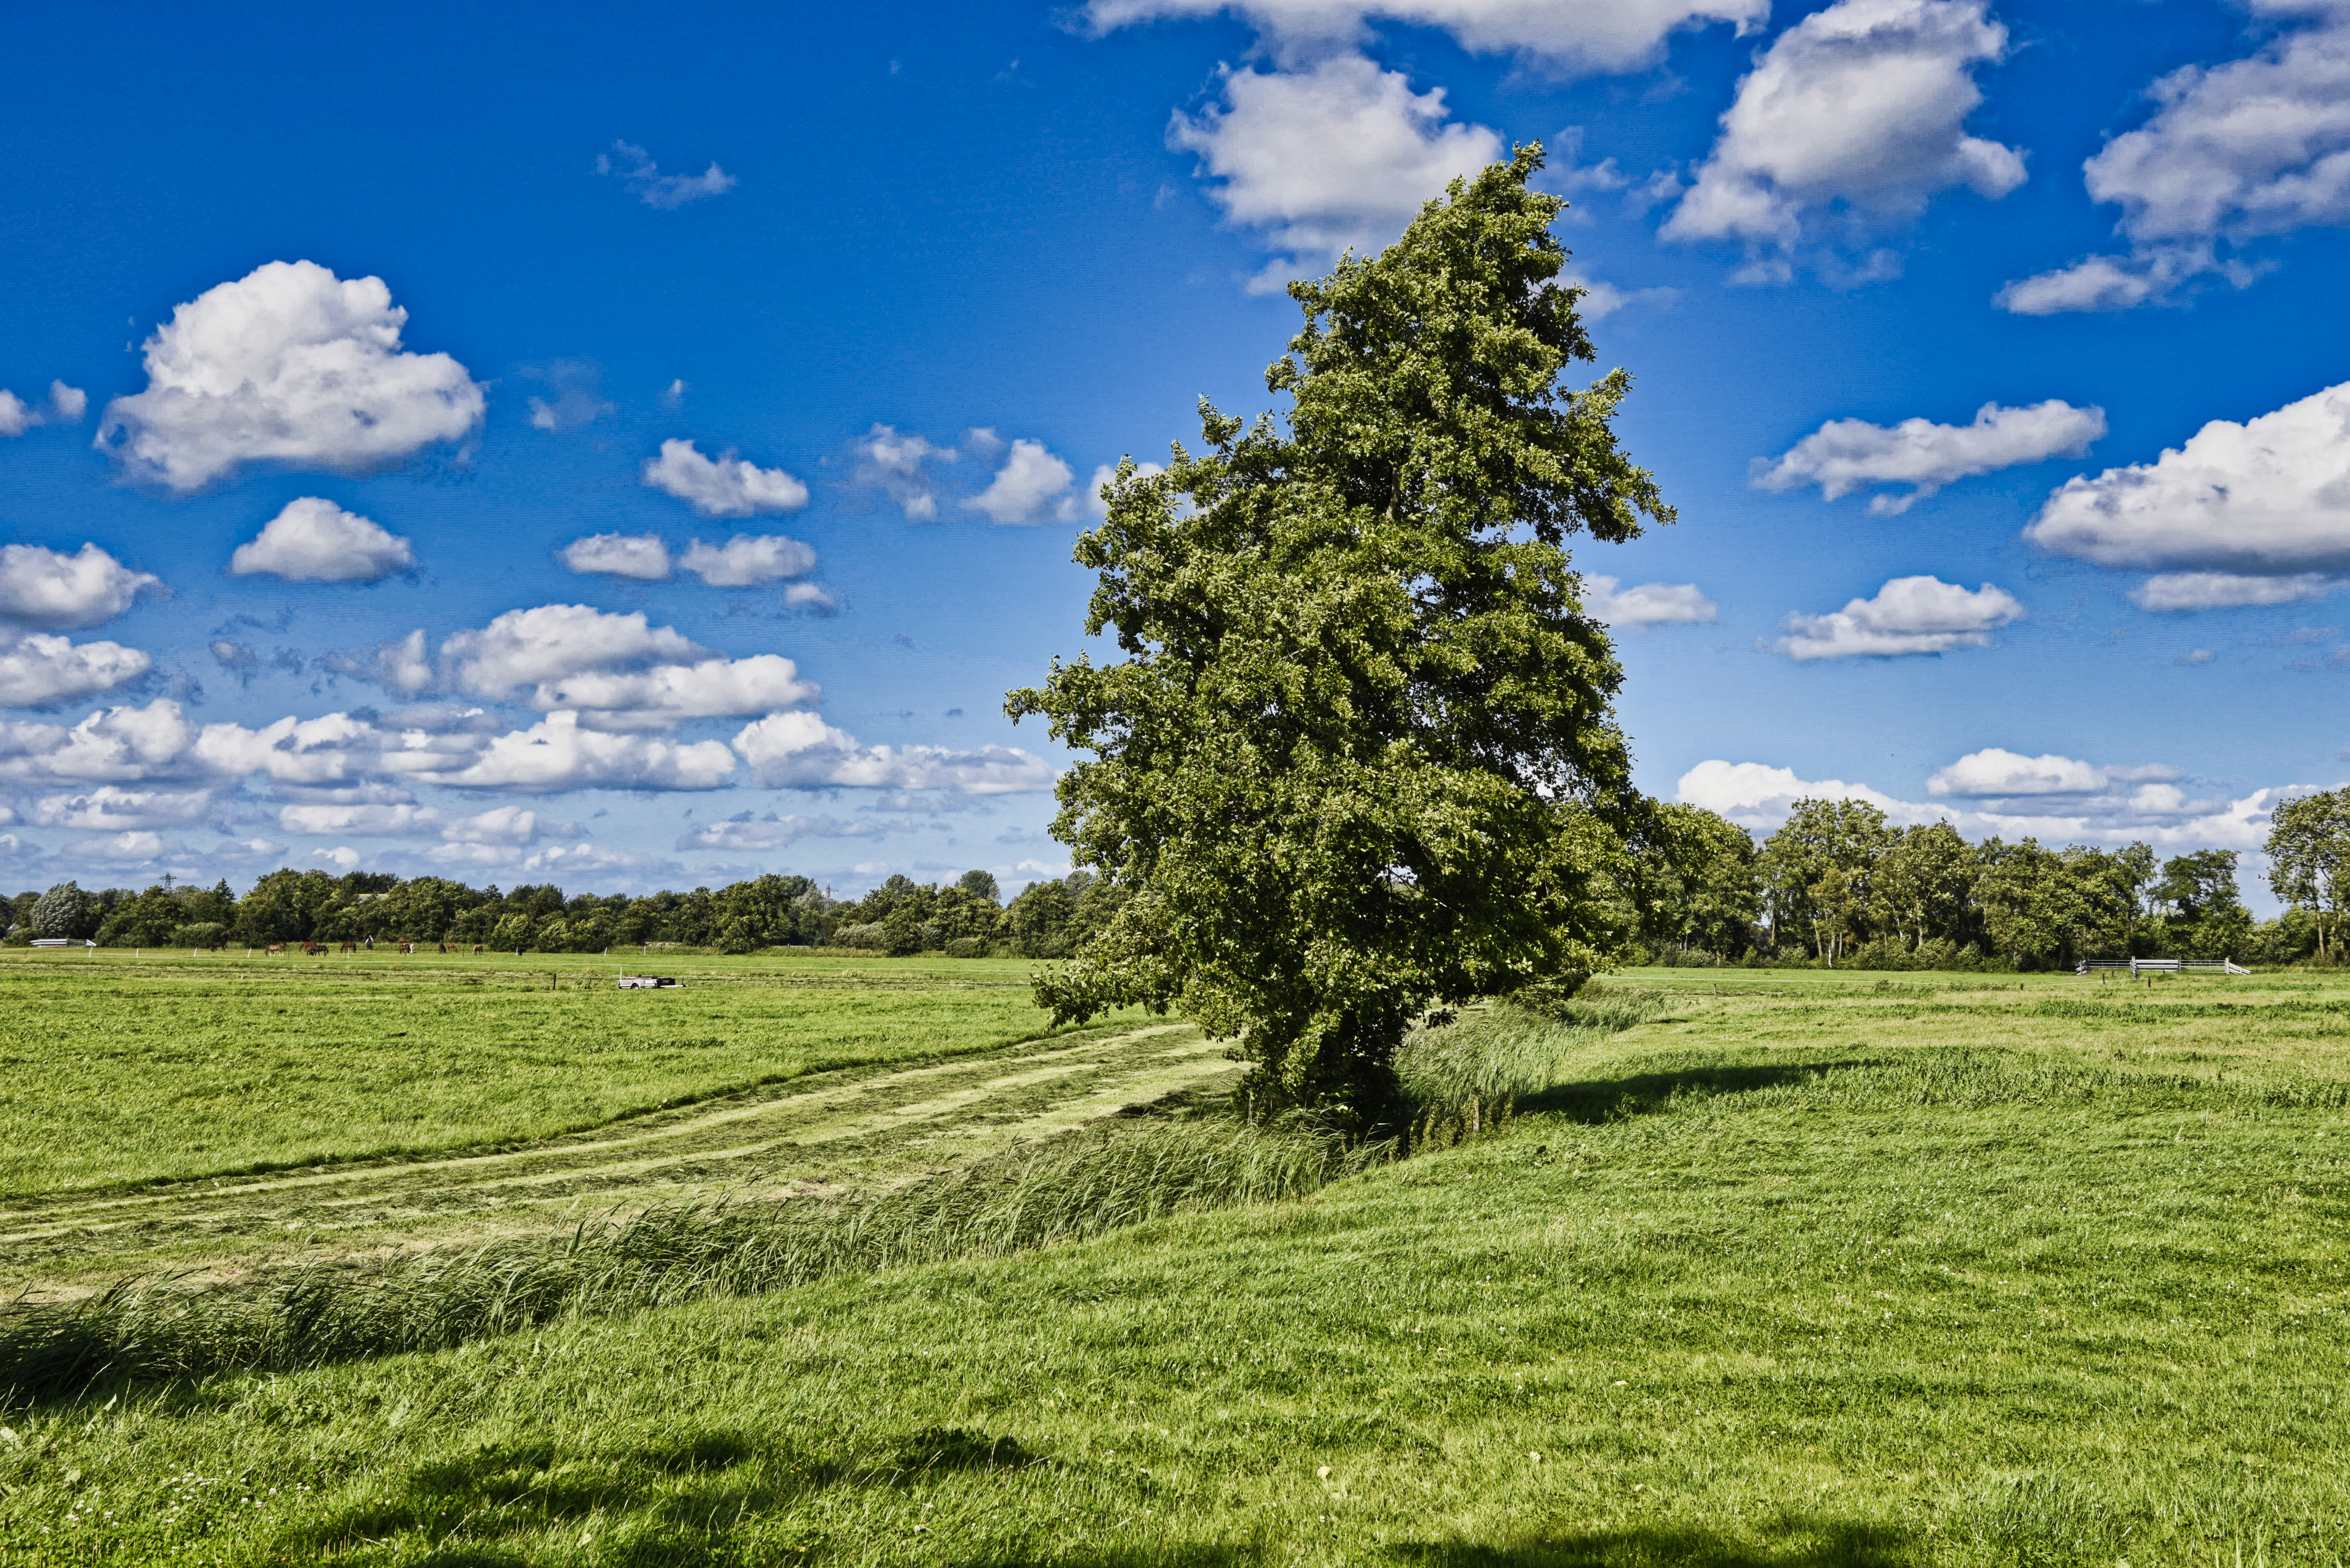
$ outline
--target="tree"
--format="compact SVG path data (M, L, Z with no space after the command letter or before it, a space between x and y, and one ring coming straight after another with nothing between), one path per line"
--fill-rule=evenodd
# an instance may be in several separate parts
M2162 879L2153 888L2152 896L2166 910L2166 938L2175 951L2195 958L2229 958L2248 948L2253 922L2242 903L2235 877L2237 856L2233 851L2208 850L2174 857L2164 864Z
M1945 820L1929 826L1915 825L1900 831L1889 841L1875 869L1872 890L1877 903L1877 917L1911 953L1922 950L1929 940L1961 941L1971 905L1976 853Z
M51 887L35 904L29 922L36 938L52 939L85 939L94 935L99 923L97 905L88 894L78 888L77 882L69 881Z
M1630 875L1640 910L1644 940L1730 957L1750 947L1760 908L1756 846L1747 831L1711 811L1683 804L1658 804L1652 830L1641 836Z
M2308 910L2315 916L2316 950L2320 961L2340 959L2343 915L2350 901L2350 786L2280 803L2272 813L2272 827L2264 846L2271 862L2270 885L2278 899Z
M1167 472L1146 478L1128 461L1106 490L1107 520L1077 542L1076 560L1099 573L1086 629L1115 629L1119 662L1055 661L1045 686L1011 693L1007 712L1040 716L1084 759L1059 784L1055 836L1128 898L1073 962L1039 979L1038 997L1058 1020L1086 1019L1123 1002L1183 1009L1216 1033L1239 1037L1257 1102L1331 1106L1358 1127L1377 1124L1396 1103L1392 1055L1409 1019L1430 1007L1589 971L1626 934L1601 897L1639 805L1611 705L1621 674L1605 628L1584 613L1563 537L1577 529L1618 541L1670 514L1650 478L1619 452L1608 421L1630 383L1619 369L1580 392L1559 386L1564 365L1593 357L1550 225L1565 203L1528 188L1542 154L1531 146L1424 207L1399 241L1371 260L1346 256L1326 279L1290 286L1306 322L1265 380L1292 400L1285 434L1268 414L1249 424L1201 402L1205 452L1175 448Z
M964 892L991 903L1000 902L1000 889L995 876L984 869L972 869L963 874L956 885Z
M1764 842L1759 862L1769 909L1774 945L1790 927L1831 967L1848 943L1865 940L1876 865L1891 838L1884 811L1861 800L1800 799L1793 804L1788 820Z

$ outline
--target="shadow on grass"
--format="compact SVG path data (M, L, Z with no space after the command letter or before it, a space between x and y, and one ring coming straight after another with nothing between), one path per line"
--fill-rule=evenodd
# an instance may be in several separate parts
M1388 1548L1392 1560L1414 1568L1904 1568L1921 1560L1908 1533L1872 1522L1846 1521L1797 1521L1754 1537L1732 1538L1698 1527L1664 1524L1586 1531L1562 1531L1556 1537L1505 1545L1462 1543L1402 1543Z
M1820 1082L1830 1075L1883 1065L1883 1058L1867 1057L1774 1064L1697 1065L1680 1069L1638 1074L1622 1078L1559 1085L1517 1099L1517 1114L1555 1114L1576 1122L1596 1124L1659 1112L1684 1099L1745 1094L1777 1087Z

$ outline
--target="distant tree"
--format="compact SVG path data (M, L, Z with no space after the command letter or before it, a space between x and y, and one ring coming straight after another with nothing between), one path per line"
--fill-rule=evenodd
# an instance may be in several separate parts
M1000 901L1000 891L996 878L992 872L983 869L972 869L963 874L956 885L966 893L993 904Z
M1086 627L1115 633L1121 663L1055 662L1045 686L1011 693L1008 712L1048 718L1055 736L1090 756L1062 777L1055 834L1129 898L1071 963L1039 979L1038 996L1058 1020L1081 1020L1124 1002L1178 1007L1242 1044L1257 1103L1323 1105L1375 1126L1397 1105L1392 1055L1410 1019L1430 1007L1590 971L1622 936L1611 900L1621 834L1641 809L1611 706L1621 675L1605 627L1584 613L1564 537L1577 529L1618 541L1670 514L1651 480L1618 450L1609 421L1630 380L1621 370L1578 392L1559 385L1566 363L1594 358L1551 226L1565 203L1530 188L1542 151L1530 146L1428 204L1392 247L1290 288L1306 320L1266 384L1293 400L1285 428L1201 409L1206 452L1176 450L1163 475L1120 464L1104 524L1079 539L1076 559L1099 573Z
M2272 812L2272 826L2264 847L2270 861L2269 883L2277 898L2315 915L2316 955L2321 961L2339 961L2342 952L2342 927L2345 908L2350 908L2350 786L2280 803Z
M1656 806L1654 827L1637 841L1629 877L1644 940L1656 946L1668 944L1732 957L1751 947L1760 909L1757 848L1751 835L1724 817L1695 805L1662 802Z
M1805 798L1794 803L1787 821L1765 841L1758 861L1775 944L1789 931L1831 966L1847 945L1866 939L1876 864L1891 841L1884 811L1864 801Z
M1878 922L1911 952L1921 951L1929 941L1964 942L1972 908L1976 852L1946 821L1902 828L1887 845L1876 865L1872 884Z
M146 948L170 945L178 928L185 922L185 911L180 900L160 884L111 908L96 937L101 946Z
M2248 950L2253 925L2236 882L2236 851L2208 850L2175 857L2163 864L2163 876L2151 893L2165 912L2166 939L2172 950L2190 958L2228 958Z
M36 938L84 940L95 935L99 919L96 901L72 880L53 886L35 903L30 921Z

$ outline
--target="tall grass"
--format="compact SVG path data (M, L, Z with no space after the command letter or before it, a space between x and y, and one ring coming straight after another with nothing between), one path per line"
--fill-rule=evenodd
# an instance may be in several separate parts
M1413 1116L1412 1146L1455 1142L1498 1125L1511 1116L1516 1100L1555 1085L1569 1054L1658 1015L1667 1004L1661 992L1632 992L1583 999L1541 1012L1505 1001L1412 1033L1398 1054L1397 1069Z
M375 1355L436 1349L540 1324L565 1314L622 1312L783 1288L837 1274L1007 1252L1088 1236L1190 1209L1268 1201L1299 1196L1383 1154L1290 1128L1258 1129L1222 1119L1130 1123L923 1180L891 1192L823 1203L696 1206L650 1211L629 1220L580 1228L565 1244L516 1241L365 1266L308 1269L256 1287L189 1291L166 1281L128 1282L79 1303L19 1308L0 1323L0 1389L16 1402L66 1397L113 1379L190 1376L236 1369L290 1370Z

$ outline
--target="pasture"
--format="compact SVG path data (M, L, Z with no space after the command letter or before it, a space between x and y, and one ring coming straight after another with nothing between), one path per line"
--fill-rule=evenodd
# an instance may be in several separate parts
M2297 976L2102 987L2069 979L1706 971L1614 976L1600 998L1650 992L1631 1028L1560 1032L1541 1087L1482 1136L1340 1178L1302 1198L1176 1213L1071 1244L837 1275L790 1289L618 1314L584 1314L432 1353L104 1387L15 1411L0 1441L0 1542L25 1563L1468 1564L2337 1563L2349 1554L2350 985Z

